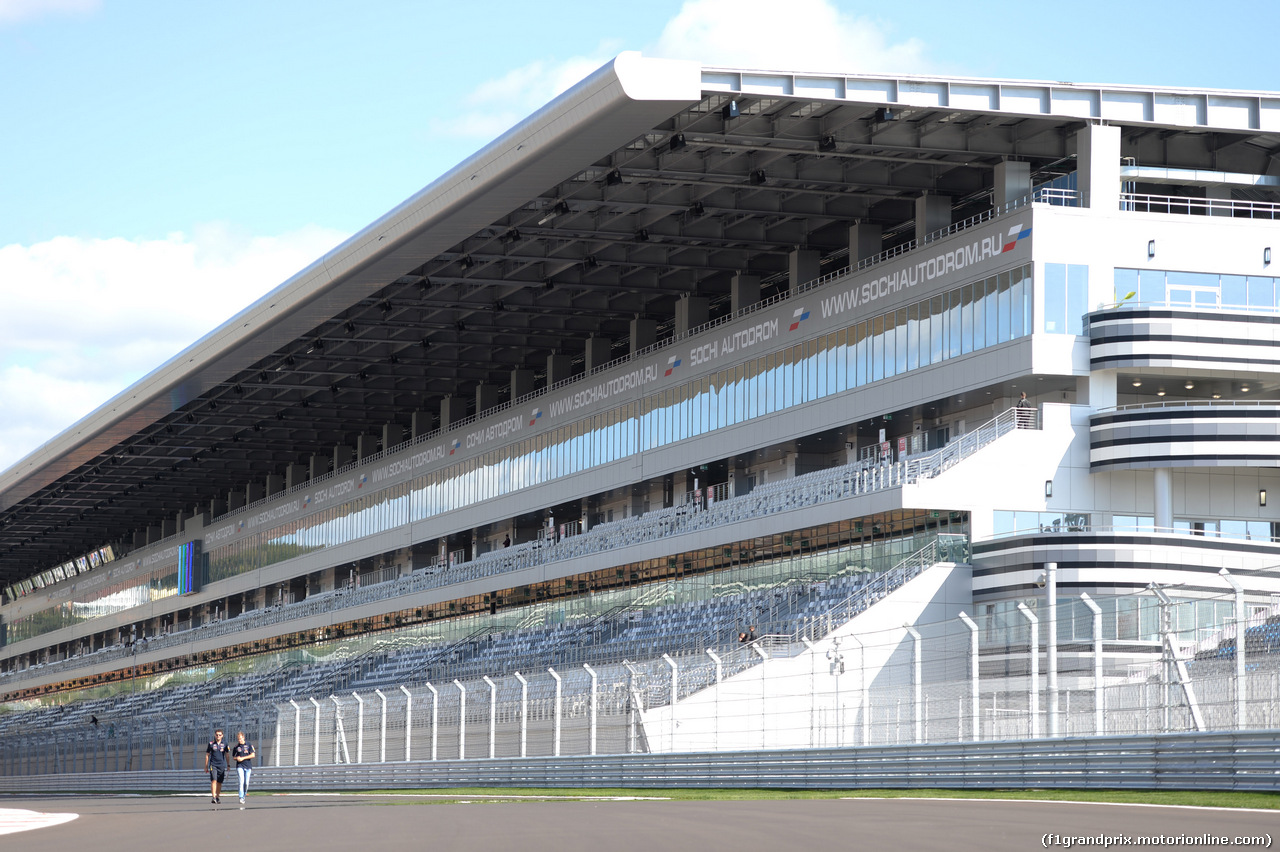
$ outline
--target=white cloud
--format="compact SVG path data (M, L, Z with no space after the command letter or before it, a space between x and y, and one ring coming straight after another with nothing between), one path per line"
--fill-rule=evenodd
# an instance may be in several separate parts
M604 42L592 53L563 60L539 60L512 70L503 76L483 83L469 93L464 102L465 112L454 118L432 120L431 135L482 140L492 140L605 64L622 49L618 43Z
M665 58L696 60L704 65L719 65L766 70L786 70L828 72L887 72L909 74L928 73L923 44L914 38L895 43L875 19L844 12L829 0L789 0L781 4L774 0L688 0L665 27L651 54Z
M29 20L49 15L63 14L68 15L86 15L97 11L101 6L101 0L0 0L0 25Z
M694 60L704 65L817 72L883 72L909 74L930 73L931 67L924 56L924 44L916 39L893 41L884 27L873 18L844 11L829 0L711 0L688 0L665 26L656 44L639 47L645 56ZM614 57L625 47L618 42L604 42L589 54L562 60L538 60L482 84L471 92L460 115L431 123L432 134L480 140L493 139Z
M0 249L0 435L0 470L4 469L315 260L347 235L315 226L274 237L248 237L221 225L200 226L190 235L175 233L165 240L83 239L62 237L29 246L11 245Z

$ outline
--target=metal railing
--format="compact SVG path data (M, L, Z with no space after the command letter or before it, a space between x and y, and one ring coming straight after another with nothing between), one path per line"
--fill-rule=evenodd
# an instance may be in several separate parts
M1129 212L1158 213L1211 216L1220 215L1228 217L1271 220L1280 219L1280 203L1239 200L1127 193L1120 193L1120 209Z

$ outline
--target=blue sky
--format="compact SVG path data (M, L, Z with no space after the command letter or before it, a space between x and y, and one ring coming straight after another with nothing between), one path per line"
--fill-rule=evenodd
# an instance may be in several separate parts
M5 468L334 245L412 194L509 126L622 50L746 67L951 75L1280 91L1280 66L1252 33L1277 31L1280 4L1273 0L1117 4L1087 0L1059 4L922 0L895 4L843 0L650 0L643 4L564 2L425 3L419 2L64 0L0 0L0 313L0 469Z

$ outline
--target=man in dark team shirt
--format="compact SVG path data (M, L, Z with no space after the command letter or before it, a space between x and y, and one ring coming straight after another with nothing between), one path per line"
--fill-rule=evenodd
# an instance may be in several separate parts
M215 738L207 745L205 770L209 775L211 784L212 804L220 804L220 792L228 768L229 744L224 741L224 732L219 728L215 733Z

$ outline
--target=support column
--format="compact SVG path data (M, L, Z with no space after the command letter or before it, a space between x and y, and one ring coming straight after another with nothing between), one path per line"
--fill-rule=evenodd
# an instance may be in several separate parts
M917 243L922 243L927 235L951 226L951 199L946 196L927 194L915 199L915 239Z
M535 388L535 375L532 370L516 369L511 371L510 378L510 399L514 401L532 392Z
M1083 197L1083 206L1115 212L1119 206L1121 143L1120 127L1095 124L1089 124L1076 133L1077 161L1077 186Z
M691 328L695 328L707 322L709 311L709 303L705 297L684 294L676 301L674 314L675 326L675 332L677 336L687 334Z
M1173 528L1173 503L1172 468L1155 468L1153 472L1154 476L1153 492L1154 508L1154 524L1157 531L1167 531Z
M328 465L329 459L320 455L312 455L309 460L309 480L315 480L324 475L328 472Z
M286 466L284 478L284 486L287 491L306 482L308 478L308 467L298 464L290 464Z
M245 505L251 504L266 497L264 483L256 482L250 482L246 484L244 497L245 499Z
M465 416L465 405L462 399L447 394L440 402L440 412L439 421L441 430L447 430L456 422Z
M610 360L611 348L611 342L607 338L599 337L593 335L586 341L585 352L585 372L590 373Z
M356 446L356 453L357 459L361 461L377 452L377 440L375 436L365 434L357 435Z
M383 425L382 436L382 446L384 450L391 448L400 444L405 440L403 427L396 423L388 423Z
M735 313L760 301L761 280L759 276L737 273L731 279L731 310Z
M564 354L552 354L547 357L547 385L551 386L571 377L572 373L572 357Z
M1032 190L1030 166L1030 162L1004 161L996 165L994 172L994 183L992 200L993 206L998 210L1012 203L1029 197Z
M807 249L795 249L789 253L788 264L788 284L789 290L794 291L801 285L818 278L820 274L820 254L817 250Z
M1087 398L1081 401L1089 405L1093 412L1117 406L1118 382L1118 370L1095 370L1090 373L1086 384L1087 392Z
M1205 191L1206 198L1211 202L1228 202L1232 201L1231 187L1224 185L1207 187ZM1209 209L1209 216L1232 216L1232 211L1229 203L1213 204Z
M883 230L881 225L862 222L857 222L849 228L849 253L850 267L855 268L862 261L878 256L883 250Z
M333 464L332 469L336 471L346 466L352 462L353 458L353 452L351 447L346 445L335 445L333 452Z
M630 321L630 352L633 353L652 345L656 342L657 324L654 320L636 317Z
M210 518L218 517L224 514L228 511L226 501L218 498L212 498L209 503L209 514Z
M228 492L226 503L227 511L230 512L242 508L246 505L246 493L242 490L233 490Z
M285 481L284 477L278 474L269 474L265 480L265 496L273 496L283 491L285 486Z
M494 407L498 404L499 394L498 388L492 385L483 382L477 385L475 393L476 411L477 415Z
M417 438L430 432L433 430L435 417L431 412L425 411L414 411L411 416L411 429L412 437Z

